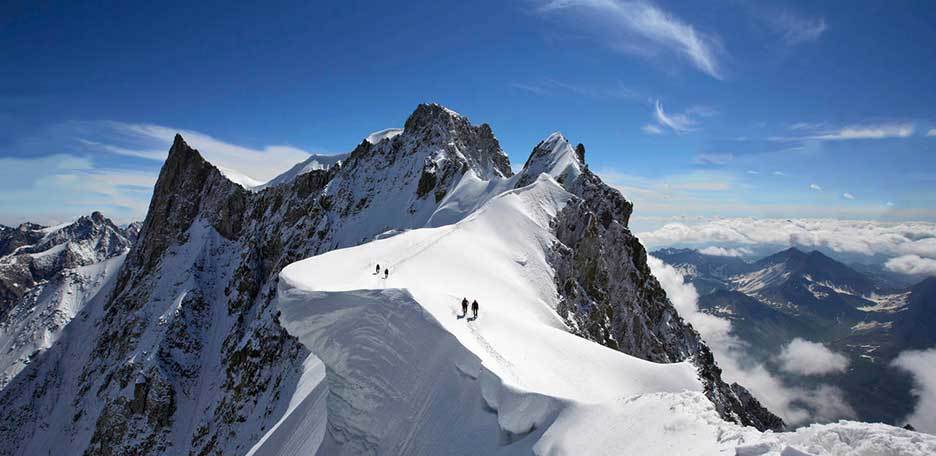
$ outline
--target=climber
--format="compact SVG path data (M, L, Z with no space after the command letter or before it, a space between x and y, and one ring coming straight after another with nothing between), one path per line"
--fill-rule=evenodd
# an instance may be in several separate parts
M384 278L385 280L388 276L389 272L388 268L385 268L384 271Z
M375 274L379 274L381 269L380 265L378 263L376 266L376 270Z
M473 313L473 318L477 320L478 315L479 305L477 301L478 300L473 300L471 304L471 308Z
M468 307L469 304L467 298L463 298L462 303L461 301L462 308L462 312L463 310L462 316L466 316L467 315Z

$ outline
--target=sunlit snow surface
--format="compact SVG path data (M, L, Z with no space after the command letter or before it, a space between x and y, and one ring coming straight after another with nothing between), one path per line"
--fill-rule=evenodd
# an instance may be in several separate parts
M692 364L657 364L637 359L570 334L554 311L557 297L546 253L556 240L549 231L549 222L571 197L553 179L544 176L528 187L504 192L458 223L409 231L352 248L337 250L292 264L282 271L278 295L281 323L312 352L286 414L253 449L253 454L708 454L860 454L934 454L936 438L887 426L845 422L806 428L793 433L763 433L722 421L702 392ZM461 298L478 299L481 311L477 321L461 316ZM391 271L387 279L374 271L377 263Z
M403 132L403 128L389 128L374 132L369 135L364 139L371 144L376 144L385 139L389 139L399 135Z

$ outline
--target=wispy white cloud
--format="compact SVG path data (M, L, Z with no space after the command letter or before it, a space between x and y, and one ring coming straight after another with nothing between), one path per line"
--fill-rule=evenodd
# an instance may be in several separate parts
M747 174L752 175L759 175L760 173L758 171L754 170L746 170Z
M830 130L817 130L815 125L809 124L794 124L796 131L812 130L800 136L775 136L768 139L775 141L803 141L807 140L830 141L863 140L897 138L904 138L912 136L914 132L914 125L910 123L898 123L894 124L865 125L851 126Z
M775 176L783 177L787 175L784 172L780 171L774 171L772 174Z
M782 370L792 373L809 376L846 372L849 362L847 357L831 350L821 343L812 342L799 338L795 338L790 343L783 347L778 358Z
M730 257L741 257L749 255L753 253L750 249L744 248L729 248L714 246L710 246L698 250L699 252L706 255Z
M810 184L809 188L816 191L822 191L823 189L820 185L813 183L814 184Z
M22 139L31 150L61 152L27 158L0 158L0 223L13 224L29 221L46 224L70 220L91 210L100 210L113 219L123 222L141 219L145 214L161 163L166 157L176 132L180 132L188 143L200 151L205 158L232 176L244 175L243 181L266 181L308 157L308 152L291 146L277 145L256 148L229 143L200 132L158 125L95 121L91 122L69 122L48 127L40 136ZM118 157L134 157L130 161Z
M655 135L659 135L664 133L662 129L659 127L655 125L651 124L646 124L641 127L642 131L647 134Z
M668 114L664 111L661 101L657 100L654 107L654 119L662 126L667 127L679 134L693 131L698 122L688 114L684 113Z
M915 350L902 352L893 362L893 366L907 371L913 374L915 386L912 393L918 398L912 414L904 419L918 430L936 435L936 347L928 350L919 351Z
M134 124L118 122L107 122L99 126L108 130L104 138L120 138L121 144L108 143L104 140L83 138L86 145L100 147L104 150L121 155L133 156L158 161L164 161L176 133L182 134L188 144L199 150L208 161L219 167L232 170L261 182L269 180L309 157L310 152L288 145L274 145L255 148L229 143L200 132L150 124ZM100 134L105 132L97 131L91 134Z
M726 165L734 159L734 155L730 153L702 153L697 155L694 160L695 164L712 165Z
M840 130L819 135L813 137L813 139L826 140L842 140L865 139L906 138L910 136L914 133L914 128L912 124L893 124L891 125L863 126L844 128Z
M756 19L766 26L767 30L781 39L786 46L793 46L819 40L829 27L823 17L811 17L793 9L776 7L763 2L750 2L745 4Z
M927 137L936 137L936 128L935 128L928 130L928 132L926 134Z
M0 223L15 225L27 221L45 224L51 224L68 221L77 216L95 210L100 210L110 217L120 221L141 220L148 206L150 194L156 179L156 172L111 168L97 168L89 157L60 154L30 158L0 158Z
M552 0L539 3L538 12L548 14L564 11L579 15L589 21L588 29L609 47L629 53L647 56L660 54L663 50L683 57L693 64L699 70L717 79L722 79L722 70L719 56L722 52L717 38L699 32L692 26L647 1L607 0Z
M842 195L843 198L850 200L855 200L856 198L854 195L848 192L844 192Z
M605 86L571 83L548 78L532 82L518 83L511 84L512 87L540 96L552 96L565 93L580 97L598 100L638 100L643 101L647 98L619 82Z
M817 123L801 122L797 122L790 125L789 129L793 131L812 130L816 130L822 128L824 124Z
M818 40L827 29L827 25L825 19L820 17L814 18L800 16L788 11L785 11L777 15L773 15L769 21L775 30L782 34L784 40L787 44L794 45Z

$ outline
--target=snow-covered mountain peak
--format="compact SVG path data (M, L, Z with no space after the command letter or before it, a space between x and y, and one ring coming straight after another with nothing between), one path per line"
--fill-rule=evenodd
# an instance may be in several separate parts
M443 122L468 122L468 118L437 103L420 103L404 124L404 130L411 130L422 125Z
M584 159L584 146L580 143L575 149L561 132L554 132L534 147L521 173L525 176L520 181L519 185L528 185L539 175L544 173L554 177L560 183L567 185L577 180L585 168Z
M160 180L168 168L171 172L176 172L190 166L198 167L204 164L208 166L205 171L213 170L225 180L234 184L246 190L253 191L258 191L263 188L264 183L247 175L241 171L228 168L213 164L209 162L202 156L198 150L189 146L181 135L177 133L175 137L165 164L173 166L164 166L160 173Z
M472 125L468 118L440 105L433 103L419 105L405 122L403 133L393 139L417 143L423 151L427 149L436 152L434 160L445 158L462 161L471 168L483 179L494 177L508 177L512 175L508 159L488 124Z

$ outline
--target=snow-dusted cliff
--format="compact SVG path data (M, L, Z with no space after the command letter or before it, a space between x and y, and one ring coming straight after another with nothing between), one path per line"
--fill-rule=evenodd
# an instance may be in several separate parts
M49 227L26 223L16 228L0 227L0 329L0 389L30 362L31 358L54 343L62 330L74 316L80 312L85 304L107 286L121 266L124 256L132 243L132 233L118 227L97 211L88 216L82 216L72 223Z

